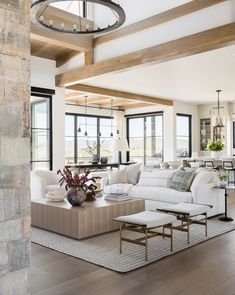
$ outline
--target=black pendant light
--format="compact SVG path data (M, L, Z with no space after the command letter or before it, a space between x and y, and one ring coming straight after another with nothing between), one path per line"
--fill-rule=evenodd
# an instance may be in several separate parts
M111 114L111 130L110 137L113 137L113 99L111 99L111 106L110 110Z
M221 127L219 128L225 127L225 124L224 126L223 121L221 117L220 116L220 104L219 97L221 90L216 90L217 94L218 94L217 105L217 114L215 123L215 127Z

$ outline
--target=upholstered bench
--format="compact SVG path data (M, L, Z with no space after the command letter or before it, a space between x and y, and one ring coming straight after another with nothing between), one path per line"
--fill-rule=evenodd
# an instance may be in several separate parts
M189 203L178 203L178 204L166 206L167 207L157 209L157 211L160 211L169 214L173 214L178 218L176 219L181 220L181 224L173 227L174 230L178 230L187 232L187 239L189 244L190 240L189 228L192 223L199 224L205 226L205 234L207 237L207 212L214 206L210 205L201 204Z
M148 239L158 236L167 237L171 239L171 252L173 249L173 227L172 223L177 220L176 216L168 214L155 212L156 211L144 211L142 212L126 216L122 216L112 219L115 221L120 222L120 253L122 253L122 241L137 244L145 247L145 259L147 262L148 256ZM133 239L123 237L122 234L123 230L127 230L132 231L143 234L145 236ZM163 232L154 231L154 229L158 228L163 226ZM165 228L170 228L170 234L165 233Z

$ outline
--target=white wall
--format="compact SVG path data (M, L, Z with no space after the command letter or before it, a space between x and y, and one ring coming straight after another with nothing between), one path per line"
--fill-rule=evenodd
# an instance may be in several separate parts
M65 88L61 88L57 87L55 88L56 92L55 96L53 96L53 170L57 171L59 169L63 168L65 163L65 116L64 118L65 110L64 89Z
M55 89L55 79L56 65L55 61L47 59L31 56L31 86L36 87L38 87L50 89Z
M36 87L51 89L55 90L55 94L52 98L52 121L53 143L52 142L53 150L53 170L56 170L60 168L64 167L65 159L65 136L64 138L65 130L65 124L64 115L65 111L64 94L64 89L62 88L55 87L55 81L56 65L55 61L50 60L37 57L31 56L31 86Z

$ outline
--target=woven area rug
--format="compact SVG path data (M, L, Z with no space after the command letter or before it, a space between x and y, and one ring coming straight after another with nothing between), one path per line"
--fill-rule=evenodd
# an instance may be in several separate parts
M112 270L123 273L133 270L185 249L222 234L226 233L235 229L235 224L231 224L224 222L212 220L208 220L208 237L205 237L205 230L204 226L193 224L190 228L190 245L187 244L187 233L178 231L174 231L173 253L170 250L170 239L167 238L163 239L159 236L151 239L148 242L148 262L145 261L144 251L144 247L124 242L123 243L123 253L119 254L119 231L109 233L86 239L80 241L33 227L31 235L32 242L75 257ZM136 235L136 233L130 232L126 232L126 236L131 236Z

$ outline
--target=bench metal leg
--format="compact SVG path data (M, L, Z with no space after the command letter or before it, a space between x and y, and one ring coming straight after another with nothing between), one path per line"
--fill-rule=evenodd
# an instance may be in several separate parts
M145 259L147 262L148 258L148 231L146 226L145 228Z
M190 228L189 217L187 220L187 241L189 245L190 242Z
M173 226L171 222L170 226L171 238L171 251L173 251Z
M208 234L208 228L207 217L207 213L205 213L205 234L206 238Z
M121 222L120 227L120 253L122 253L122 233L123 225Z
M154 231L154 229L162 227L160 226L153 228L149 228L145 225L129 224L121 221L120 226L120 253L122 253L122 243L123 241L139 245L145 247L145 260L148 261L148 239L153 238L159 236L163 236L171 239L171 251L173 251L173 230L174 228L172 223L166 224L168 225L163 226L163 233L160 231ZM143 235L142 237L134 238L136 239L131 239L127 237L123 237L123 230L127 230L139 233ZM169 228L170 229L170 233L165 232L165 228Z

